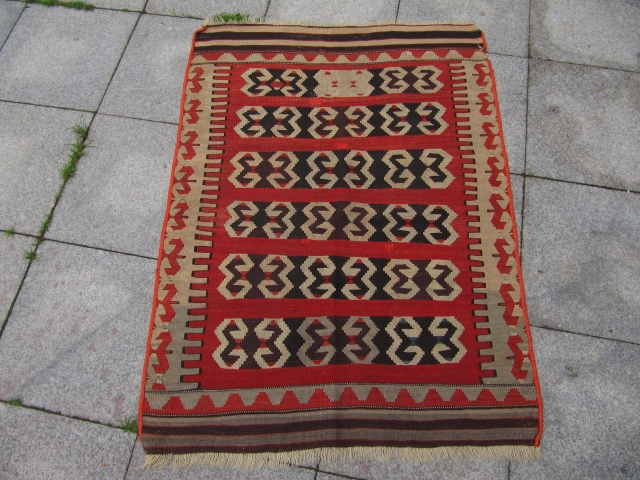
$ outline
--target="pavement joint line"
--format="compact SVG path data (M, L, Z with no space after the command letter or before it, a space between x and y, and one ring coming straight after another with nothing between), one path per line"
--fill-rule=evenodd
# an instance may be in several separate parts
M21 279L15 294L10 305L6 315L0 327L0 339L1 339L9 319L12 314L13 310L23 286L33 261L29 261L25 270L24 274Z
M398 22L398 18L399 14L400 6L402 0L398 0L396 11L395 20L395 24L399 23Z
M61 106L49 105L34 103L22 101L16 101L5 99L0 99L0 102L25 105L41 107L48 108L53 108L63 110L78 112L85 113L94 114L97 112L93 110L85 110L68 107Z
M6 44L10 37L15 27L18 23L26 8L26 4L25 6L20 13L18 17L12 26L2 45L0 45L0 52L1 54L3 48Z
M350 479L351 480L366 480L359 477L354 477L346 475L328 471L323 470L319 469L317 473L325 473L334 476L342 478Z
M55 243L78 247L83 248L96 250L117 254L129 256L139 258L157 261L157 257L151 257L143 255L115 250L109 249L103 247L99 247L88 245L81 244L67 241L50 238L45 238L44 241L54 242Z
M507 470L507 480L511 480L511 460L508 461Z
M640 194L640 191L629 189L620 188L582 182L560 179L538 175L523 173L516 175L521 175L525 178L533 178L564 183L569 184L599 188L614 191L625 193L634 194ZM524 198L523 201L524 204Z
M136 434L136 438L131 449L131 452L127 466L124 473L123 480L126 480L133 456L135 449L136 446L138 442L138 438Z
M23 404L19 406L11 405L15 408L23 408L40 412L60 417L89 423L103 426L115 429L122 431L122 428L119 426L106 423L77 416L63 414L60 412L49 410L43 407L39 407L35 406ZM0 400L0 403L4 404L9 405L9 401L5 400ZM127 431L122 433L128 433Z
M573 62L569 61L563 61L544 58L536 57L529 56L529 59L543 62L547 62L578 66L580 66L597 69L624 72L640 75L640 71L629 70L621 68L609 67L598 65L592 65L584 63Z
M119 115L106 113L97 113L99 114L97 115L106 116L117 118L137 120L141 121L157 123L168 125L176 126L180 125L177 123L158 120L154 120L136 117L127 116L123 115Z
M267 14L270 7L271 3L272 0L268 0L266 9L265 10L263 17L263 20L266 21Z
M136 21L123 48L121 55L115 67L112 72L111 76L98 105L96 109L96 113L100 111L101 106L118 69L125 54L130 43L132 37L139 23L140 19L143 14L142 12L138 12ZM146 8L146 2L145 5Z
M530 102L529 93L531 74L531 63L529 58L527 58L527 78L525 95L526 99L525 114L525 139L524 143L523 176L522 194L521 217L521 231L519 248L520 262L522 263L523 259L524 243L524 220L526 192L526 173L527 159L528 129L529 125L528 121L529 115L529 104ZM530 49L531 16L530 13L531 6L529 3L529 22L528 49Z
M614 342L627 344L636 346L640 346L640 343L624 340L612 338L605 337L584 333L567 330L546 326L540 326L531 324L531 327L541 329L547 330L586 337Z

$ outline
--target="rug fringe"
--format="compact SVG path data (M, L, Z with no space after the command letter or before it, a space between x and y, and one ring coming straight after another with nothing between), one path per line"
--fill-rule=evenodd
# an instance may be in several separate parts
M211 26L227 24L257 24L272 25L295 26L324 27L366 26L389 25L407 25L411 26L426 25L464 25L475 24L474 20L466 20L454 22L447 21L439 22L406 22L400 23L388 22L369 22L365 23L355 22L342 23L320 22L288 21L264 21L259 18L242 20L238 21L234 20L225 21L210 15L203 21L203 26Z
M179 454L147 454L145 467L164 467L172 464L177 468L196 466L212 466L242 469L267 468L282 468L291 465L317 464L319 462L353 462L357 460L400 460L425 463L440 460L460 458L491 459L502 458L512 460L536 460L541 458L540 447L504 445L483 447L471 446L462 446L427 448L363 447L333 448L323 448L285 452L249 453L201 453Z

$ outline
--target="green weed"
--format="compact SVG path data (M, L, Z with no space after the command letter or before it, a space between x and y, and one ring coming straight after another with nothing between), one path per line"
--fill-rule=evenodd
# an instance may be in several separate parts
M231 13L223 12L210 17L210 19L216 22L225 23L240 23L249 21L250 17L250 14L235 13Z
M48 6L60 6L80 10L92 10L96 7L94 5L83 1L73 1L51 0L22 0L28 4L38 4Z
M120 427L123 431L131 433L136 433L136 435L138 431L138 427L137 418L133 417L125 417L125 419L121 422Z
M11 227L4 232L6 236L10 237L14 235L15 233L15 228L13 227Z
M14 406L23 406L23 403L21 399L19 398L13 398L8 401L8 404Z

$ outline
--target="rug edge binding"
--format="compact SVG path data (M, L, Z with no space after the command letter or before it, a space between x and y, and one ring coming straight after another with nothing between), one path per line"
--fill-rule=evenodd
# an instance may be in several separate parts
M358 460L399 460L424 463L450 459L503 459L525 461L538 460L542 458L540 447L516 445L499 445L497 446L462 446L423 448L369 447L323 448L282 452L250 453L227 453L217 452L178 454L147 454L144 468L159 468L171 465L176 468L182 468L196 466L208 466L243 469L270 468L285 468L289 466L316 464L320 462L352 462Z

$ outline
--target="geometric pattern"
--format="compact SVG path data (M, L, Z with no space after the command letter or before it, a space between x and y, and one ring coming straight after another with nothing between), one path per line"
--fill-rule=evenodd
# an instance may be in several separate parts
M238 122L233 130L242 138L254 138L261 137L323 139L350 137L360 138L365 137L419 135L440 135L447 129L448 125L443 118L446 109L438 102L424 102L419 104L409 103L400 103L364 106L335 107L279 107L250 105L243 107L237 111ZM371 120L381 118L379 123Z
M413 93L427 94L439 91L443 85L437 78L443 73L436 66L425 66L407 67L399 65L380 69L336 70L255 68L247 70L242 76L246 83L241 89L247 96L254 97L266 96L307 97L344 97L373 96L390 94Z
M418 150L396 150L385 151L344 150L303 152L239 152L229 160L234 169L228 180L237 188L268 188L279 189L302 188L323 189L340 188L363 189L445 189L454 179L447 167L452 159L451 155L440 149Z
M345 240L367 242L397 242L451 245L458 236L451 224L457 215L447 205L367 204L356 202L255 202L235 200L226 207L230 218L225 223L225 228L229 236L233 238L308 239L319 240Z
M181 461L266 462L317 461L328 448L379 447L405 453L421 447L427 456L433 447L498 448L510 455L538 445L542 431L541 401L524 296L508 168L493 74L482 33L473 24L322 27L259 24L207 26L196 32L186 72L178 136L161 239L140 406L139 434L149 458L167 462L175 455L194 455Z
M459 340L463 327L454 317L373 317L354 316L350 317L318 317L275 319L264 318L252 319L233 318L223 320L215 332L220 344L213 354L213 358L220 367L226 369L267 369L293 367L310 367L327 365L368 364L393 365L420 365L459 362L466 350Z
M216 290L227 300L278 298L376 300L407 299L453 301L461 290L455 279L460 272L450 260L420 260L325 256L296 257L279 255L247 254L231 254L218 266L225 277Z

